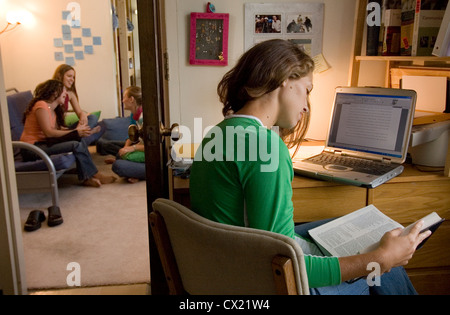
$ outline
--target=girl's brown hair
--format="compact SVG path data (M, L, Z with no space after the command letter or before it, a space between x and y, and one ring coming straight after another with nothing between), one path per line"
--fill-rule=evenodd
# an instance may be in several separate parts
M73 70L75 73L75 79L73 84L71 88L66 90L73 92L78 100L78 96L76 86L76 73L75 69L71 66L66 64L62 64L56 69L54 74L53 77L54 80L58 80L62 82L63 82L64 77L65 73L71 70Z
M256 45L245 53L240 59L235 67L225 75L219 84L217 89L220 100L224 105L223 114L225 116L238 112L247 102L262 96L275 90L281 86L286 79L299 79L313 72L315 64L311 57L306 54L297 46L293 43L285 40L277 39L266 41ZM294 154L296 154L306 134L310 121L310 106L308 100L308 112L302 116L302 118L295 127L289 130L281 129L281 136L289 149L296 147Z
M64 86L62 82L58 80L48 80L38 85L35 90L33 99L31 100L26 109L23 116L23 123L25 123L26 118L31 112L35 104L40 101L44 101L50 103L60 97L64 90ZM57 123L59 127L64 126L64 115L63 111L55 110L57 117Z

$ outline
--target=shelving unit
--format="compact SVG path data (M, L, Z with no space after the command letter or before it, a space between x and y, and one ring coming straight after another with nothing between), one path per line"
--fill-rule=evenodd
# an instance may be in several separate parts
M354 21L355 27L353 37L353 46L350 65L348 85L351 86L358 86L361 62L383 62L385 66L385 78L384 87L390 87L390 69L401 66L411 66L434 67L449 67L450 72L450 57L418 56L419 57L403 56L362 56L365 30L366 24L366 10L367 0L356 0L355 23Z
M429 212L437 207L437 200L442 201L441 208L437 210L441 214L447 214L450 210L450 200L443 196L448 196L450 165L450 144L444 173L440 172L432 175L437 178L429 178L429 173L416 171L412 166L408 165L408 171L389 183L373 190L369 190L367 201L379 205L381 210L385 208L387 212L395 210L402 221L407 222L412 221L416 216L415 211ZM367 0L356 0L355 23L353 38L353 45L349 73L348 86L359 86L361 62L377 62L384 65L384 87L392 87L391 76L391 69L400 67L431 68L436 71L442 68L444 75L450 76L450 57L439 58L432 56L423 57L393 56L362 56L366 23L366 10ZM441 249L446 247L450 239L450 223L446 221L426 246L418 252L407 267L408 274L419 292L425 294L449 294L450 272L450 262L445 253ZM438 199L432 201L433 196L439 195Z

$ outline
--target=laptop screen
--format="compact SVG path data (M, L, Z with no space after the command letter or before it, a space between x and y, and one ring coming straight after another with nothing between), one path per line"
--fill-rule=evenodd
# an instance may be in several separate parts
M388 158L402 158L406 151L402 149L408 145L409 135L414 107L413 97L409 96L401 96L374 94L362 94L337 92L333 114L328 137L328 146L339 149L356 151L364 153L386 156Z

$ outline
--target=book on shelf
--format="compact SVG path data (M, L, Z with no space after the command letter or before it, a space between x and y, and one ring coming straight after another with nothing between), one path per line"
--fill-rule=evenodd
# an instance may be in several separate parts
M400 224L387 216L373 205L368 206L336 219L313 229L309 230L310 235L323 254L327 256L345 257L369 252L377 248L381 239L385 233L398 228L403 228L401 235L407 235L415 224L414 223L405 228ZM444 220L435 212L433 212L421 219L424 223L421 232L429 230L434 233ZM417 248L421 248L428 239L427 237Z
M448 0L439 0L435 1L421 0L402 0L402 13L401 36L401 55L406 56L431 56L443 19L448 2Z
M377 24L376 21L371 21L374 23L367 23L366 47L366 55L369 56L376 56L378 55L378 51L380 34L380 24ZM368 0L368 8L370 8L369 4L373 3L377 3L377 7L381 7L381 4L382 0ZM376 14L372 13L376 11L373 11L371 14L368 10L367 20L370 20L372 17L376 19ZM370 13L370 18L369 16Z
M438 57L441 57L450 56L450 5L447 4L447 6L436 41L432 54Z
M384 0L382 8L382 16L381 20L382 22L380 32L379 55L384 56L393 56L400 55L401 26L401 3L398 1Z

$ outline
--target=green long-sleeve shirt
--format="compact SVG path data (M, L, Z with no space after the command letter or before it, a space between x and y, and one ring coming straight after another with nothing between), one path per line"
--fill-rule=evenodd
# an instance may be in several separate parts
M198 150L191 170L190 189L192 210L206 218L217 222L239 226L244 226L279 233L295 239L293 215L292 190L293 169L289 151L277 133L264 127L257 118L235 116L227 119L211 129ZM341 282L339 262L336 257L321 257L304 255L310 288L335 285Z

